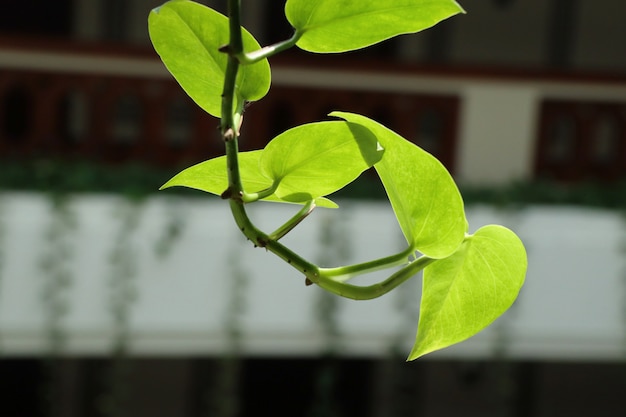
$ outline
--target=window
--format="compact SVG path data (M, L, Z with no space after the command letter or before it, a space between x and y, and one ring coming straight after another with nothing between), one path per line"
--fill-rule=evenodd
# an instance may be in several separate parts
M622 179L626 174L626 103L614 102L592 102L547 100L541 105L541 120L535 159L535 173L537 177L562 181L612 181Z

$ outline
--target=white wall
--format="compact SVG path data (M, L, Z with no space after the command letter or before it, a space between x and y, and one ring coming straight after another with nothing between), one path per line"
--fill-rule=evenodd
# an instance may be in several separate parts
M222 352L229 343L224 324L234 271L246 274L245 309L242 317L244 350L249 354L315 354L324 348L324 340L314 313L322 290L305 286L303 277L262 249L254 249L239 236L225 204L217 198L172 200L163 197L150 199L142 206L136 232L132 232L128 247L136 257L136 275L131 282L138 292L130 314L131 351L139 355L160 354L176 356ZM515 307L486 331L464 343L429 357L485 357L504 345L509 355L520 358L611 359L621 358L625 348L624 283L626 226L622 217L611 211L561 207L532 207L514 212L500 212L484 206L468 210L471 230L489 223L504 223L518 232L526 245L530 259L527 282ZM47 199L37 194L3 194L0 219L4 231L0 248L4 261L0 274L0 350L6 355L42 354L49 348L45 333L42 291L47 276L39 262L50 249L50 240L43 235L52 223ZM109 351L114 342L110 303L112 268L109 258L123 227L118 213L125 204L118 197L96 196L78 198L70 205L78 224L69 241L71 284L61 292L68 296L68 312L61 322L68 336L67 351L72 354L102 354ZM400 290L373 301L340 300L338 320L343 335L341 353L347 355L380 355L386 352L400 333L407 354L415 334L420 279L413 279ZM321 256L319 227L332 216L341 216L335 227L345 227L351 248L350 263L393 253L403 245L401 235L389 208L385 204L344 202L340 211L318 209L286 241L310 260ZM174 213L186 220L183 233L167 257L160 260L153 249ZM267 203L255 210L254 217L268 230L290 215L294 208ZM398 302L412 299L406 310L398 311Z
M457 176L462 181L481 184L508 183L513 180L532 179L535 151L534 147L539 117L540 96L538 90L532 87L499 83L488 85L472 85L465 89L460 124Z

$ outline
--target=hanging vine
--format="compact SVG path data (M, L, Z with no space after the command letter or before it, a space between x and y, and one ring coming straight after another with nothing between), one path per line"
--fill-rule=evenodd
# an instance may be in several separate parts
M228 299L224 316L224 329L226 336L226 345L225 354L218 360L216 377L208 394L208 409L207 417L217 416L222 417L233 417L239 414L241 401L239 391L242 363L243 319L246 309L246 293L248 281L248 273L236 255L239 251L242 241L237 239L236 247L229 251L228 264L230 268Z
M341 340L341 332L337 316L339 309L339 299L328 292L320 291L317 295L315 314L316 321L320 328L324 347L322 362L318 369L312 397L312 403L309 416L314 417L325 417L339 415L333 394L337 389L338 365L336 354L340 350ZM343 219L329 215L324 218L321 223L319 239L320 252L318 258L320 263L333 264L339 264L350 257L350 243L347 237L352 235L346 229L349 223Z
M379 398L377 414L386 415L392 417L400 417L408 415L419 415L419 404L420 386L416 382L416 368L420 365L414 364L407 366L402 362L406 341L406 334L410 333L419 314L419 310L413 301L416 293L419 293L419 288L415 282L406 282L406 291L400 291L395 294L393 306L395 311L399 317L398 324L390 342L388 355L379 362L378 392ZM397 242L399 248L403 243L400 235Z
M154 249L155 253L160 260L168 256L177 241L179 241L185 229L187 216L185 210L185 206L180 198L174 197L164 199L166 215L166 221L161 234L155 243Z
M133 244L133 238L139 225L143 206L141 200L125 198L120 203L115 214L119 221L119 225L109 257L110 262L109 291L109 304L113 325L113 354L111 363L105 378L105 392L101 399L101 406L105 416L112 417L126 415L127 404L131 391L128 379L131 372L131 365L128 358L130 327L130 316L133 304L137 297L137 291L134 279L137 273L137 258L136 249Z
M522 403L527 400L527 388L520 383L523 372L523 364L513 362L510 356L510 350L512 343L512 322L515 318L516 308L516 302L513 302L506 315L499 318L494 324L494 342L492 348L492 356L495 368L496 390L491 399L494 403L494 407L502 417L515 415L516 411L528 406ZM525 206L512 201L503 197L495 202L495 209L502 218L503 222L510 227L520 227L520 217ZM518 230L523 230L521 226Z
M50 214L50 220L44 232L45 249L41 256L39 264L43 281L41 293L42 306L44 314L44 332L46 336L48 347L48 353L45 363L45 369L46 377L42 386L43 396L43 407L46 414L54 416L59 415L59 403L57 399L61 394L61 386L58 382L61 364L60 357L65 347L67 340L67 334L64 328L63 320L69 312L70 302L70 288L73 282L73 273L71 267L74 254L73 242L75 238L74 232L77 227L75 214L72 210L70 197L63 193L49 194Z

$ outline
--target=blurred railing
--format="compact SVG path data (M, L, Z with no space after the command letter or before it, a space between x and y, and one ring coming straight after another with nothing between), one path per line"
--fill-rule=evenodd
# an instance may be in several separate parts
M56 47L52 53L34 45L22 45L18 48L3 46L0 39L0 153L5 156L28 157L35 155L59 155L81 157L111 163L137 161L160 165L172 165L197 161L223 153L222 146L217 139L217 120L202 112L182 91L155 56L144 53L137 58L127 54L103 53L81 47L77 53L69 47ZM252 105L247 113L242 150L262 147L275 135L292 126L325 118L328 112L339 109L367 114L399 129L399 133L415 139L422 146L441 156L447 165L453 165L459 99L455 96L381 91L371 91L373 86L348 87L341 89L327 85L308 85L306 78L301 78L298 86L277 84L261 105Z
M331 110L340 110L361 113L378 120L437 156L452 171L468 182L503 182L540 176L561 180L613 180L626 175L626 79L622 77L581 76L539 73L432 70L356 62L332 57L332 67L323 59L313 61L299 55L273 60L273 86L262 103L249 106L246 111L240 147L244 150L261 148L275 135L294 125L324 119ZM0 156L21 158L42 155L60 155L112 163L131 161L166 166L194 163L224 153L217 136L218 121L201 110L183 93L153 52L147 49L114 48L8 40L0 38Z
M72 57L56 54L21 53L14 56L16 68L0 68L0 151L4 156L27 157L41 155L60 155L85 158L111 163L130 160L162 165L169 165L217 152L206 138L209 131L214 130L217 123L195 106L172 80L149 72L149 67L140 73L124 72L124 66L128 67L134 62L122 59L108 58L108 66L88 69L92 56ZM40 60L40 68L33 68L28 59ZM47 62L65 66L60 70L52 65L47 68ZM119 74L110 70L119 65Z

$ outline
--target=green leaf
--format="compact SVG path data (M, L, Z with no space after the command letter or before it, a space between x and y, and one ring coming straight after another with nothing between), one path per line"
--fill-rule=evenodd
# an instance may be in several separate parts
M152 10L149 16L149 34L154 47L167 68L185 91L200 107L213 116L220 117L221 111L221 96L227 62L227 54L218 51L220 47L227 44L229 40L228 19L223 15L203 5L194 2L181 0L168 2ZM269 63L266 59L254 64L241 67L237 76L236 89L237 98L240 104L242 100L253 101L262 98L269 90L271 79ZM248 51L260 49L259 45L249 32L242 30L244 49Z
M453 0L330 0L287 0L285 7L285 15L300 37L296 44L300 48L311 52L330 53L343 52L363 48L401 34L414 33L428 28L449 17L465 11Z
M364 116L341 112L333 112L332 115L366 127L374 134L385 150L384 157L375 166L387 193L401 228L409 244L424 254L432 258L443 258L453 253L464 239L467 227L462 198L454 181L443 165L434 157L417 146L376 122Z
M227 164L226 156L221 156L197 164L183 170L163 185L160 190L175 186L182 186L199 190L217 195L221 195L228 187ZM272 180L264 176L258 169L258 163L262 150L243 152L239 152L239 162L240 174L245 191L255 192L269 188L272 184Z
M306 201L335 192L354 180L365 170L380 160L383 153L374 135L365 127L342 121L328 121L303 125L291 129L274 138L265 148L260 160L260 166L263 173L279 183L274 195L284 200L296 202Z
M228 187L227 166L226 156L221 156L194 165L180 172L162 186L160 190L176 186L180 186L195 189L217 195L221 195ZM262 174L259 168L259 160L263 150L255 150L257 151L243 152L239 152L239 164L241 180L245 190L248 192L256 192L264 190L272 186L273 181ZM334 208L338 207L335 203L328 199L324 198L317 198L315 201L317 206L329 208ZM273 195L262 200L265 201L289 203L293 202L284 200Z
M456 253L448 258L438 260L424 269L423 290L417 336L415 344L409 356L410 361L427 353L444 348L473 336L490 324L510 307L516 299L524 281L527 267L526 253L522 243L515 233L504 227L495 225L490 225L481 228L466 240Z

